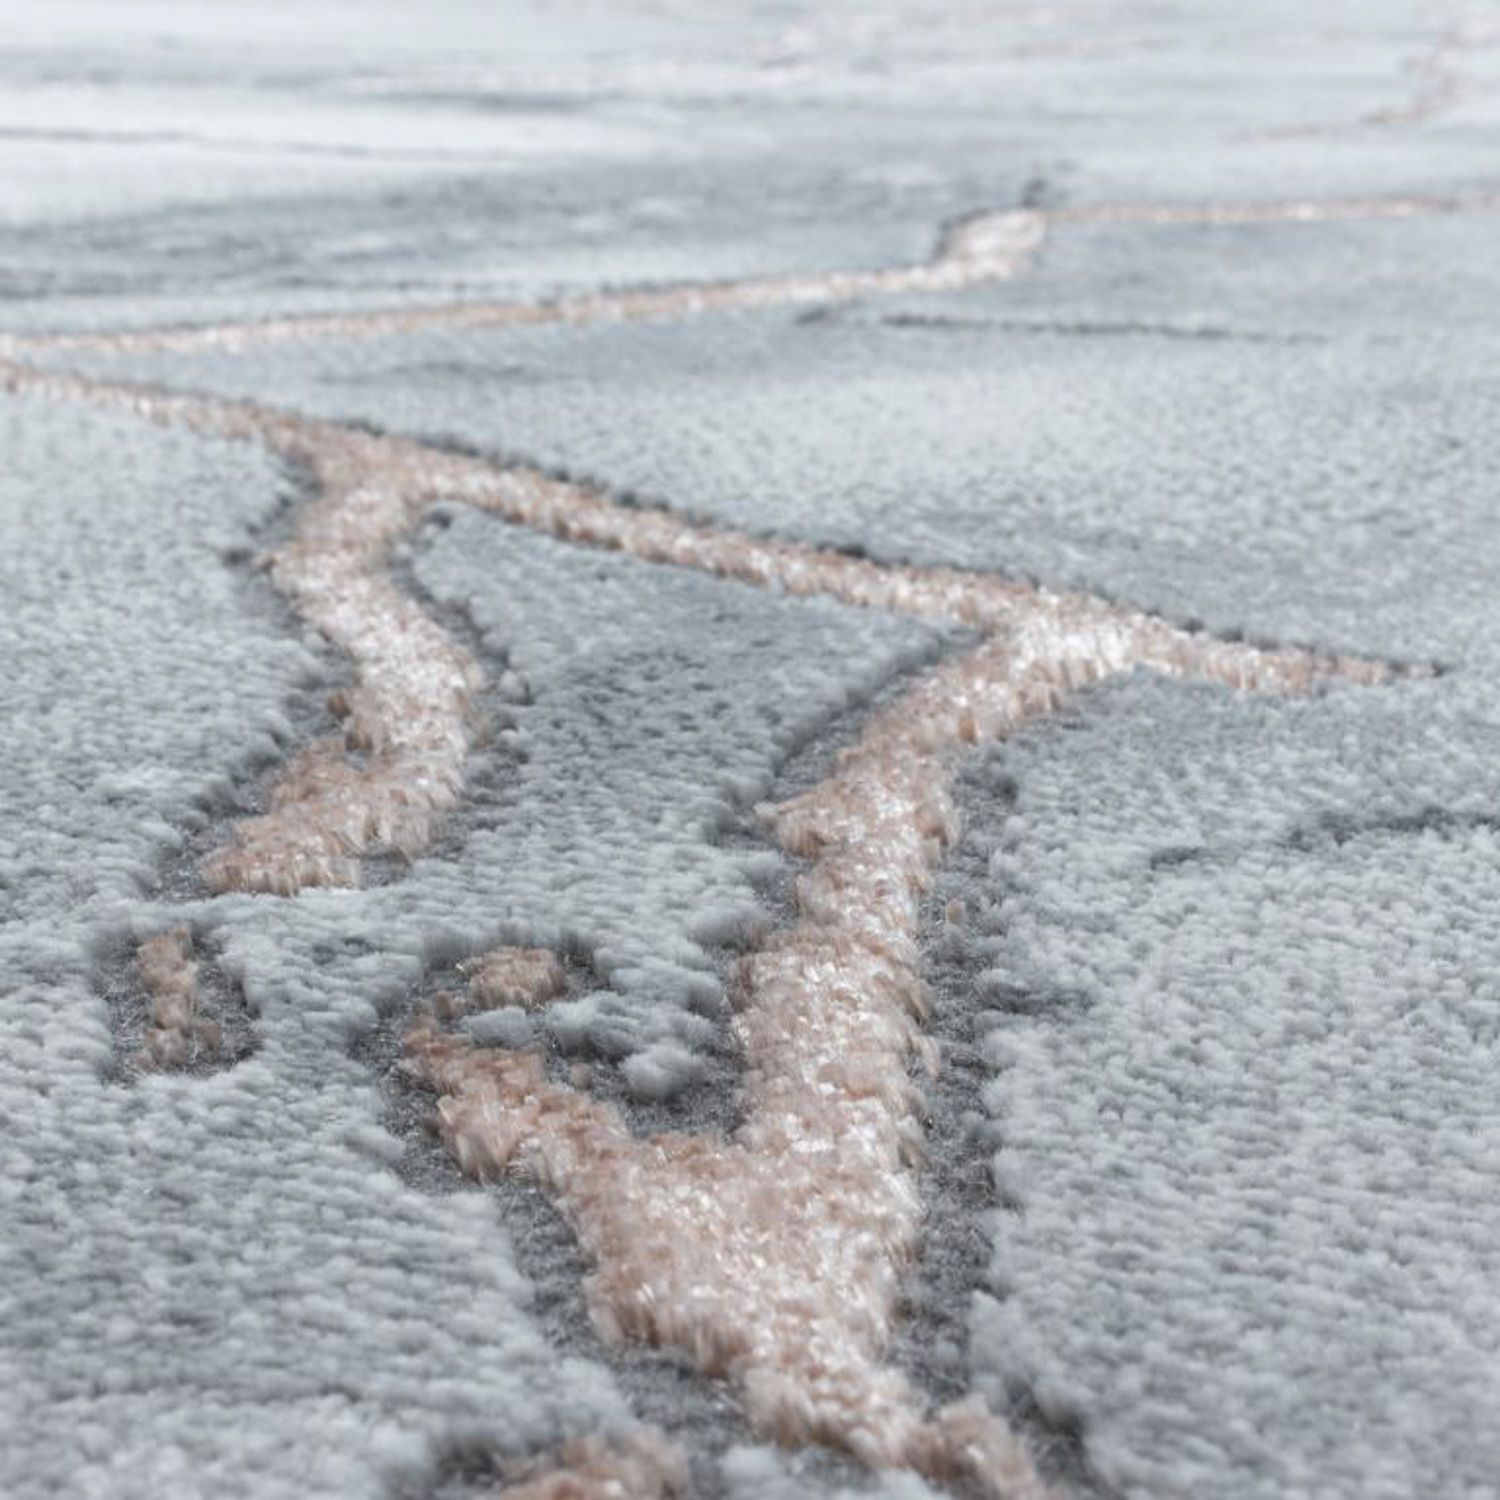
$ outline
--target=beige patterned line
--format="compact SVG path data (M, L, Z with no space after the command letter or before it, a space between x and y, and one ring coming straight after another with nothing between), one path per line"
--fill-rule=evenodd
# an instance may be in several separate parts
M260 320L107 332L0 336L0 359L75 353L114 354L237 352L254 347L296 342L369 339L441 329L456 332L489 328L649 321L723 310L838 303L864 296L953 291L1019 276L1028 268L1051 228L1082 225L1207 226L1397 219L1500 210L1500 194L1471 194L1276 200L1223 204L1122 203L981 212L959 222L940 235L932 259L914 266L854 271L835 271L729 281L593 292L545 301L483 301L358 312L296 315Z
M222 436L257 440L312 471L320 494L304 511L292 541L268 559L272 577L303 618L347 654L355 667L355 687L332 702L344 725L342 736L317 741L295 759L274 788L266 814L242 822L202 869L210 888L288 894L312 885L355 885L363 857L381 851L412 857L428 846L439 821L460 800L466 760L478 730L472 701L482 677L477 663L391 581L387 571L391 551L437 499L459 500L570 543L622 551L647 561L691 568L754 585L968 626L987 632L1006 630L1037 614L1102 625L1125 622L1158 664L1170 667L1199 649L1196 636L1086 595L1065 594L957 569L886 565L803 544L694 523L662 508L621 506L595 490L523 469L441 452L411 440L378 436L234 401L183 395L0 364L0 386L14 390L130 411L157 422ZM1323 674L1375 682L1389 673L1378 664L1293 650L1269 654L1221 643L1222 660L1247 683L1272 671L1290 686Z
M1471 213L1500 213L1500 193L1482 193L1251 201L1202 205L1159 203L1106 204L1054 210L1048 214L1049 223L1064 225L1112 225L1229 227L1260 224L1400 220Z
M711 311L846 301L864 295L953 290L1014 276L1025 266L1046 232L1041 215L1025 209L978 214L943 233L931 260L914 266L857 271L842 271L590 293L541 302L512 300L334 314L317 314L194 327L19 338L0 343L0 354L23 356L43 351L111 353L238 351L251 346L323 339L367 339L439 329L456 331L503 327L647 321Z
M1138 665L1270 691L1303 693L1330 667L1300 653L1264 652L1171 631L1153 619L1038 590L1012 605L1007 624L971 653L933 669L871 722L822 783L764 814L783 850L812 862L796 886L797 919L742 962L735 1027L747 1061L743 1124L730 1136L665 1134L638 1141L612 1107L546 1078L540 1054L476 1048L424 1016L407 1037L413 1064L440 1093L440 1133L463 1168L482 1179L513 1167L538 1177L565 1210L594 1266L588 1289L593 1317L606 1337L682 1347L702 1372L734 1381L757 1430L780 1443L837 1445L874 1467L902 1466L1014 1500L1047 1493L1007 1425L972 1402L929 1415L915 1390L883 1357L896 1317L901 1279L918 1252L922 1209L913 1167L922 1150L922 1100L907 1067L912 1057L934 1062L921 1028L928 1007L917 944L921 900L958 824L951 783L956 751L1007 737L1084 685Z

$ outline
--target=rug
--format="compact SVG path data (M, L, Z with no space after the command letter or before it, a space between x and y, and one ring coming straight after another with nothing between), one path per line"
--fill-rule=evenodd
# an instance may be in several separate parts
M0 1490L9 1497L493 1500L1475 1497L1500 1492L1500 1056L1500 626L1495 625L1500 409L1500 9L1488 3L1164 4L611 0L6 5L0 56L0 716Z

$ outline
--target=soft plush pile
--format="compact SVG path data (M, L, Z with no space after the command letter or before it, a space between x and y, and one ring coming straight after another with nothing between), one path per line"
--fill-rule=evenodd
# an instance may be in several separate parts
M647 0L4 3L0 69L0 1493L15 1500L559 1500L844 1497L1454 1500L1500 1493L1500 447L1500 8L1477 0L1150 4Z

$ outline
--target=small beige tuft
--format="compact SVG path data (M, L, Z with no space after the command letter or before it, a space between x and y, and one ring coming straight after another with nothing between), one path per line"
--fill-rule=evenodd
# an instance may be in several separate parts
M191 934L184 927L154 936L140 944L136 960L138 974L152 1001L144 1048L137 1058L143 1068L179 1069L193 1062L218 1057L222 1040L218 1024L199 1015L200 1000L197 965L191 960Z
M470 1009L479 1010L511 1006L533 1009L563 995L567 987L567 975L562 965L549 949L501 947L485 953L469 968L468 986Z
M689 1472L685 1454L656 1427L643 1427L615 1444L593 1436L566 1443L558 1453L556 1464L510 1483L496 1496L496 1500L677 1500L688 1493Z

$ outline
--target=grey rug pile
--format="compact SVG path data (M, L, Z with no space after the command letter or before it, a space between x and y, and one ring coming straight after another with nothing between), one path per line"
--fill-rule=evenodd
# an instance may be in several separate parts
M5 4L0 48L0 1494L19 1500L927 1497L1456 1500L1500 1494L1500 244L1500 5L1458 0L1158 4L589 1Z

